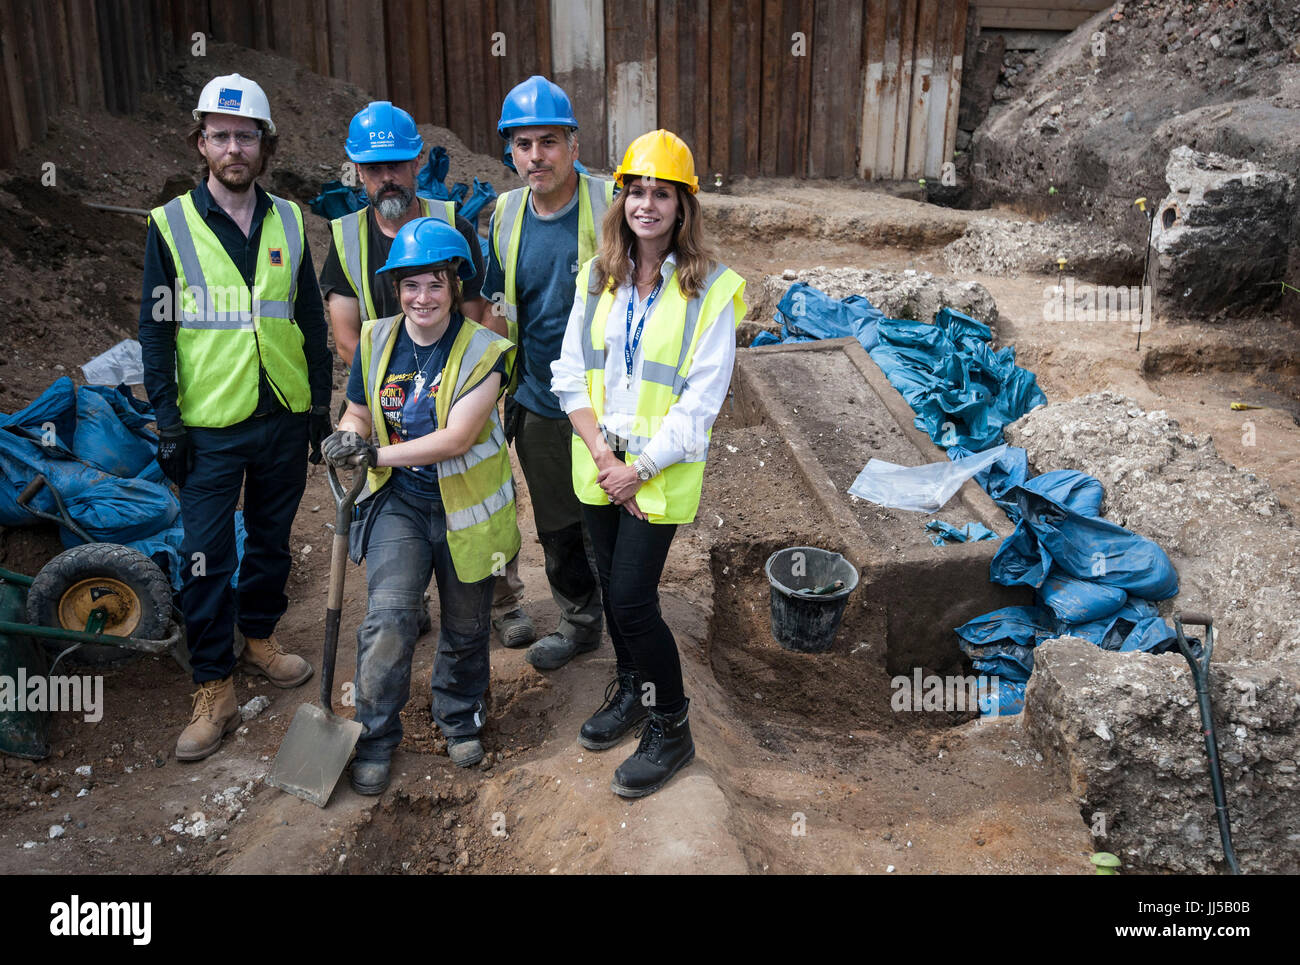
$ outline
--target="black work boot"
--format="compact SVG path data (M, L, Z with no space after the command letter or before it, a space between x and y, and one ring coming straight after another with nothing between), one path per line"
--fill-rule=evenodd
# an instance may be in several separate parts
M688 720L689 700L687 706L677 713L669 716L650 711L636 752L621 764L615 773L611 786L612 790L621 797L636 798L646 796L658 790L679 770L693 759L695 751Z
M583 724L578 740L583 747L592 750L602 750L615 746L635 725L646 717L648 709L641 700L639 681L634 673L620 671L607 688L602 706Z

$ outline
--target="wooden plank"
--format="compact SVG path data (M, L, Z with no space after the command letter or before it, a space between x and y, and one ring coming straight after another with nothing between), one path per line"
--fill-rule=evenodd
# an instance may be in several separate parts
M657 115L659 125L678 134L689 142L686 132L690 122L684 123L682 93L683 87L690 87L689 78L683 78L679 72L679 55L681 51L681 43L679 39L679 0L660 0L657 11Z
M465 82L464 92L456 97L451 88L452 63L448 67L449 91L449 111L453 130L477 153L489 153L491 143L484 126L462 111L461 107L483 102L486 82L486 65L484 61L487 52L481 43L481 28L482 12L479 4L464 0L446 0L447 9L457 8L457 30L447 40L457 46Z
M744 174L748 177L755 177L759 174L762 103L762 0L745 0L737 6L742 6L744 19L742 32L745 81L745 104L743 108L744 132L743 150L744 162Z
M140 92L146 85L141 76L141 62L142 58L141 35L136 21L139 10L139 0L127 0L118 4L116 11L116 27L120 32L121 49L123 54L125 113L133 113L138 109Z
M923 177L928 133L927 119L930 111L932 81L935 68L935 38L938 16L938 0L917 0L917 30L914 50L912 80L910 91L909 120L905 174L908 179Z
M799 0L797 13L798 21L797 30L804 42L805 53L796 59L795 91L793 128L794 132L793 157L793 173L800 177L807 177L811 122L811 97L813 62L812 50L815 32L815 0Z
M429 31L429 23L425 5L416 0L403 0L406 6L405 17L407 33L395 39L394 49L404 49L408 68L406 72L409 102L401 105L411 112L418 123L428 123L432 112L431 101ZM400 96L395 89L394 99ZM390 61L390 72L394 69Z
M1045 2L1045 0L997 0L996 6L1007 8L1024 9L1039 11L1048 10L1077 11L1086 11L1091 14L1107 8L1113 4L1115 0L1059 0L1059 2Z
M781 125L781 86L782 68L790 59L790 43L783 34L782 14L783 4L778 0L764 0L761 13L760 57L759 78L760 87L759 172L764 176L774 176L777 172L783 139L780 135Z
M833 22L831 0L816 0L815 9L814 30L812 36L812 66L808 161L807 170L809 177L820 178L828 176L828 144L831 135L829 111L831 86L834 82L832 74L835 69L833 37L835 30Z
M484 0L480 16L475 18L480 28L474 55L484 67L484 83L480 90L481 102L489 114L494 108L498 110L503 100L505 92L529 74L511 78L507 87L505 73L517 69L515 58L520 56L531 40L517 19L514 3L509 0ZM479 116L471 121L482 144L481 153L490 154L500 138L486 118ZM493 53L496 39L504 40L505 56L498 56Z
M446 62L444 27L444 8L442 0L430 0L427 7L426 26L428 41L427 49L429 54L427 81L429 96L429 112L423 121L444 127L449 127L447 99Z
M48 23L52 60L49 71L54 81L56 102L62 107L76 105L76 87L73 74L72 56L68 31L66 0L56 0L48 7Z
M619 159L610 160L606 135L606 94L605 7L603 0L554 0L550 8L551 57L553 68L551 79L565 90L572 102L581 132L580 151L584 165L597 169L610 169Z
M47 134L48 117L45 93L40 80L41 66L36 45L35 7L41 0L23 0L13 4L14 10L16 31L9 35L15 39L21 72L21 92L30 130L30 143L36 143L43 139Z
M360 22L365 45L360 48L350 48L350 55L361 62L354 67L364 79L362 84L375 100L391 100L388 79L388 64L389 49L386 41L385 10L381 5L366 4L363 10L354 6L350 14L354 31Z
M324 4L308 0L306 12L311 24L313 50L314 54L312 63L315 71L323 76L333 76L332 49L329 32L328 8Z
M941 178L944 164L951 159L951 151L945 154L946 128L951 103L953 58L954 52L953 22L956 17L957 0L938 0L934 45L934 60L931 78L930 103L925 119L926 131L926 147L921 167L923 176L929 179ZM964 35L958 42L964 45ZM959 59L961 51L959 47L956 52Z
M255 49L264 50L270 49L274 26L274 14L278 7L279 0L252 0L251 18L252 38L252 45Z
M710 135L710 166L714 171L729 175L731 170L730 135L731 117L730 109L731 91L730 75L732 26L730 0L714 0L710 6L710 25L709 48L711 104L709 125Z
M863 9L862 0L834 0L832 7L833 22L836 26L833 40L835 71L831 90L830 119L830 142L828 146L828 165L832 177L856 177L860 136L857 123L861 115L861 92Z
M883 80L884 40L886 16L886 8L882 0L868 0L866 15L864 22L862 87L862 110L860 131L858 175L870 181L876 177L878 146L881 135L881 99Z
M48 117L52 118L58 111L61 105L60 101L54 48L52 42L51 12L47 2L32 3L34 51L39 67L37 75Z
M976 6L981 29L1052 30L1073 30L1096 14L1094 10L1027 9L1002 6L985 6L981 4Z
M412 73L413 60L409 44L412 33L412 25L410 21L408 0L384 0L384 45L389 54L387 61L387 82L391 102L408 111L412 111L414 100Z
M348 28L347 5L345 0L327 0L326 10L328 18L326 30L328 41L328 53L329 75L336 78L347 79L347 42Z
M657 70L655 0L606 0L605 11L607 109L607 157L618 160L635 137L657 128Z
M11 131L9 142L2 149L10 151L10 158L15 157L31 144L33 139L23 80L21 55L19 48L18 11L13 4L3 2L0 6L0 55L3 59L5 98L0 104L0 110L6 118L7 130Z
M901 179L906 177L906 157L911 116L911 84L913 72L917 18L916 0L902 0L900 7L900 26L896 72L896 97L894 102L893 129L890 144L892 153L889 162L890 178Z
M964 68L964 52L966 44L967 21L969 5L968 0L954 0L951 27L948 43L950 58L948 72L947 107L945 113L943 127L940 172L944 163L955 162L956 141Z
M467 105L475 103L468 73L469 53L466 48L465 39L467 28L467 9L462 0L443 0L443 47L445 58L445 101L448 106L448 126L456 132L471 150L480 151L473 131L465 130L461 125L465 112L453 109L452 105Z
M552 76L550 18L550 0L531 0L531 27L534 32L535 66L533 72L548 77ZM521 9L529 0L520 0Z
M710 157L712 137L710 128L711 106L711 80L710 35L711 14L709 0L700 0L696 3L688 5L681 11L682 25L678 35L683 39L683 51L679 56L679 63L689 63L693 68L691 99L687 103L693 115L691 124L692 136L688 141L696 161L697 175L702 179L714 170Z
M13 100L14 92L7 67L12 50L11 34L7 31L4 15L0 10L0 168L6 168L13 165L25 144L20 140L16 128L16 112Z

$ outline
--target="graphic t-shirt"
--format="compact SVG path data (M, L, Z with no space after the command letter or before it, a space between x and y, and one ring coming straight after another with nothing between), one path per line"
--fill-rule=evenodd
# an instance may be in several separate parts
M400 324L397 338L380 390L380 404L391 445L426 436L437 429L436 401L451 349L463 323L462 315L453 314L447 329L441 338L431 346L417 346L408 335L404 323ZM436 463L423 466L394 467L392 484L399 490L425 500L440 500ZM367 406L359 345L352 364L347 391L348 401ZM499 359L493 371L504 374L504 359Z

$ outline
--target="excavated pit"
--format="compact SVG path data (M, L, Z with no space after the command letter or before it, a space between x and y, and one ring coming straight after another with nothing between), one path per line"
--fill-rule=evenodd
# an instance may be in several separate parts
M819 515L831 525L840 549L860 571L863 580L853 596L857 607L877 608L882 616L885 667L891 674L911 673L917 666L936 673L958 672L963 661L952 629L975 616L1000 607L1031 603L1026 592L989 583L989 564L999 543L995 540L936 547L930 543L924 514L889 509L849 495L847 489L871 456L906 466L946 460L944 453L913 425L913 411L857 342L848 338L750 349L739 353L735 378L735 419L742 425L773 426ZM1005 517L977 485L968 481L936 516L956 526L977 520L1004 538L1012 531Z

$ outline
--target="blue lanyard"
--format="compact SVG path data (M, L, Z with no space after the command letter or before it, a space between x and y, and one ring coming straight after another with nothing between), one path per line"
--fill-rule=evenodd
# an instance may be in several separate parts
M633 291L630 295L627 307L626 321L625 361L627 385L630 389L633 372L633 357L641 339L646 318L663 284L663 278L661 274L656 284L645 303L645 309L642 313L634 335L632 331L633 305L635 293L635 279L633 283Z

